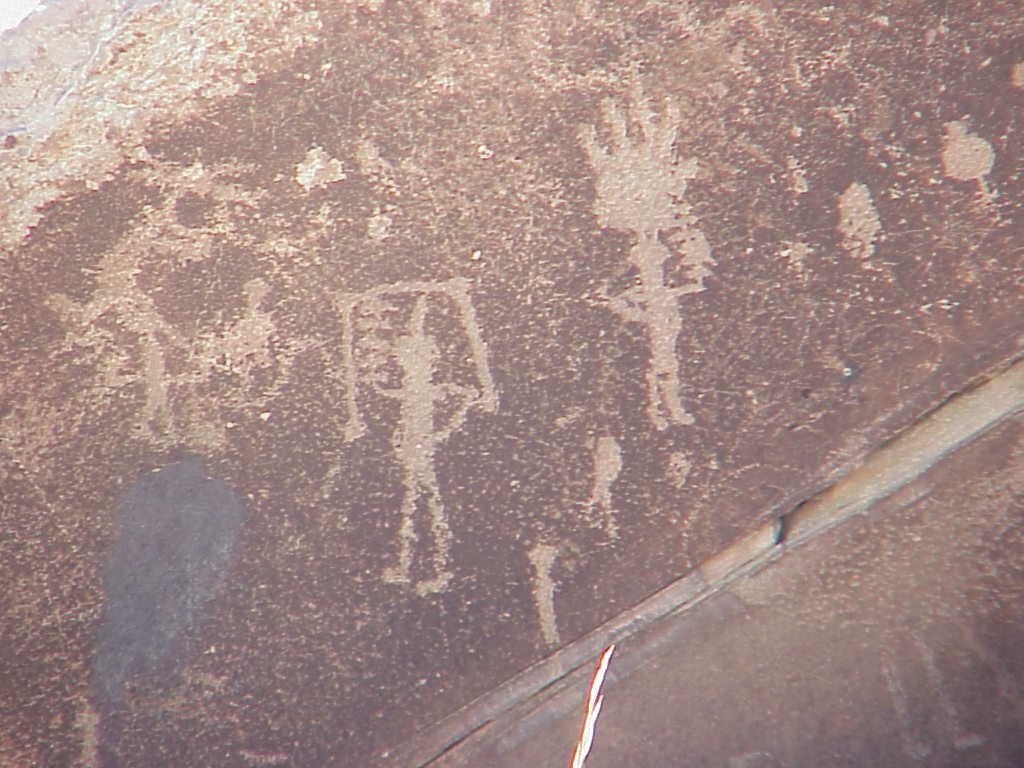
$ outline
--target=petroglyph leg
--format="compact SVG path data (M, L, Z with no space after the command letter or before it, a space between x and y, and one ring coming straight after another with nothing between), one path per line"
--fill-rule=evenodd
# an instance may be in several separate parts
M597 439L593 455L594 464L592 489L588 507L593 511L599 511L604 517L605 530L611 538L618 538L618 532L612 500L612 488L623 466L620 446L612 436L602 436Z
M955 704L947 692L943 677L938 665L933 650L916 635L913 639L924 662L928 680L946 724L946 730L952 739L956 749L964 749L984 744L985 740L977 734L964 731Z
M433 544L432 563L435 577L417 584L416 590L420 597L446 590L453 576L448 570L448 564L451 535L444 506L438 493L431 493L427 498L431 521L431 531Z
M671 424L687 426L694 423L693 417L682 406L679 393L680 386L675 369L667 370L662 366L663 361L656 358L649 366L647 371L648 401L648 417L654 427L660 431L665 429ZM655 341L652 346L657 353L659 347L664 345Z
M544 640L547 645L553 647L560 644L560 640L554 607L554 585L551 574L552 569L557 552L557 547L547 544L536 544L528 553L534 572L534 583L533 596Z
M480 397L473 405L486 412L493 413L497 411L499 404L497 392L490 370L488 351L479 327L474 307L468 293L469 281L463 278L455 278L446 284L446 292L458 306L464 331L471 350L476 374L480 385Z
M904 752L911 758L918 761L923 760L931 753L931 749L926 743L914 737L906 695L893 667L889 664L883 662L881 669L888 690L890 694L900 727L900 732L903 743Z
M385 569L382 576L385 583L408 584L411 580L412 558L416 537L415 530L415 510L417 498L411 493L407 492L404 496L400 511L400 526L398 536L399 541L398 564Z
M352 441L362 436L366 430L357 401L356 386L357 376L355 367L354 346L354 336L352 312L355 306L353 302L343 301L340 308L341 312L342 338L342 370L341 375L345 386L346 394L347 419L344 429L344 440Z
M86 768L94 768L99 765L99 754L98 749L100 734L100 715L87 700L81 706L76 715L75 725L82 735L81 751L79 757L79 763Z
M402 584L412 584L413 561L418 540L415 523L417 506L420 499L424 499L430 516L430 527L433 543L432 564L434 577L416 584L416 592L422 596L442 591L447 588L452 576L447 569L451 535L443 503L435 489L429 485L429 480L425 479L412 491L406 491L400 511L401 519L397 565L386 568L383 574L384 582Z

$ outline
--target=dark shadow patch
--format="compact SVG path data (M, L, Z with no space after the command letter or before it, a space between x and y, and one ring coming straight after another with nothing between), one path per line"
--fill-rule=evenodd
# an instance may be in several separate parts
M207 476L201 457L190 456L141 477L126 490L119 504L120 530L104 572L105 606L98 631L93 668L95 684L105 702L120 703L126 684L144 679L150 684L166 686L176 678L184 661L182 648L199 615L217 591L230 564L246 512L242 499L219 479Z

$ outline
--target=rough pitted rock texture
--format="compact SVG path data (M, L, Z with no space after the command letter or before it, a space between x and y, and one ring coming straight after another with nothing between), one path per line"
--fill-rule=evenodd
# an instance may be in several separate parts
M209 4L199 25L185 2L118 9L51 107L53 121L4 116L5 249L0 271L1 576L7 605L0 640L8 663L0 694L0 757L21 764L357 765L380 759L414 733L673 579L771 515L788 508L978 374L1017 354L1024 315L1020 279L1020 16L996 5L829 8L768 4L419 2ZM247 505L236 557L194 629L197 648L172 689L124 697L115 712L99 714L89 672L104 603L103 568L116 544L118 497L140 472L171 463L182 451L197 454ZM45 14L33 35L45 53Z

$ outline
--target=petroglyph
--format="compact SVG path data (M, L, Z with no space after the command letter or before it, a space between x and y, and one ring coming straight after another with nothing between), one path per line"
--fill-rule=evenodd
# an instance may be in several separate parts
M786 167L790 188L795 197L805 194L809 191L809 186L807 179L806 168L798 159L792 156L786 156Z
M274 766L287 764L289 760L289 756L284 753L271 753L245 749L240 749L239 754L248 766Z
M1021 61L1014 64L1011 70L1010 80L1012 85L1017 88L1024 88L1024 61Z
M89 701L84 701L76 713L75 722L75 727L81 734L81 750L79 756L79 764L87 768L94 768L99 765L100 715Z
M784 764L771 753L763 752L752 752L741 755L733 756L728 759L727 768L784 768Z
M448 567L451 532L435 469L436 450L464 423L471 409L492 413L498 409L498 397L489 369L487 352L468 292L468 281L458 278L442 282L401 282L339 298L342 322L342 372L347 392L348 419L344 431L346 441L355 440L367 431L359 401L371 393L399 402L398 423L390 439L395 457L402 467L405 490L400 509L399 551L396 565L385 569L385 581L411 585L417 538L415 516L422 501L431 519L430 578L418 580L414 587L421 596L444 590L452 577ZM468 361L444 354L437 338L428 328L428 315L456 321L469 354ZM467 383L460 383L455 377L458 368L468 362ZM444 381L438 381L441 361L454 371Z
M883 662L881 669L900 727L900 732L904 751L911 759L919 761L925 759L932 751L928 744L914 736L906 694L893 666L887 662Z
M945 173L948 177L961 181L976 181L981 195L987 199L992 196L985 178L992 169L995 159L995 153L990 143L981 137L969 132L966 125L959 121L945 123L945 131L942 161Z
M296 164L296 181L308 192L315 188L323 187L346 179L347 175L341 162L337 159L332 157L322 148L317 146L308 150L302 162Z
M861 182L852 182L840 197L838 203L838 228L843 237L842 245L851 255L862 260L871 257L875 251L875 244L881 230L881 224L877 210L874 205L870 189Z
M528 554L534 573L534 581L533 596L540 623L542 633L545 643L550 647L554 647L560 644L560 639L554 607L554 583L552 577L552 568L558 552L557 547L547 544L537 544L529 550Z
M666 476L673 486L679 490L683 490L686 486L687 480L692 470L692 463L685 453L681 451L675 451L669 455L666 470Z
M965 732L960 721L955 704L947 692L943 677L932 649L922 640L918 636L913 636L913 640L919 652L924 663L928 681L937 702L946 726L944 730L952 739L954 747L958 749L964 749L984 744L984 738L974 733Z
M600 225L633 233L637 238L628 255L631 271L635 273L635 286L611 296L605 288L606 304L627 323L637 323L645 328L651 355L647 369L648 417L655 429L663 430L672 425L691 425L694 419L681 404L677 349L682 327L679 303L680 297L705 290L704 281L713 263L710 246L683 198L688 181L697 174L697 161L694 157L680 163L674 153L679 124L678 109L668 100L659 120L640 90L634 89L632 107L624 112L614 100L605 101L604 110L611 140L607 149L598 142L595 126L583 126L579 139L596 173L596 214ZM666 269L675 258L681 260L687 280L683 285L668 285Z
M77 304L61 294L50 295L48 304L58 311L69 335L65 345L83 360L95 360L101 367L98 385L107 388L118 388L141 382L144 396L137 427L158 443L187 436L209 446L222 444L225 436L213 427L204 408L191 401L199 386L217 371L235 373L237 386L225 399L236 407L256 411L272 397L269 391L259 392L253 376L273 363L269 343L276 329L269 313L261 308L269 289L260 278L245 284L246 308L242 317L219 333L205 333L189 339L163 318L148 295L135 284L133 272L119 268L123 266L116 253L105 259L100 271L102 286L87 303ZM112 314L138 333L135 350L117 344L102 317ZM177 399L183 413L203 414L195 423L200 425L188 435L190 428L177 422L171 400ZM181 371L169 372L167 361L172 354L179 357Z
M217 401L237 412L255 414L263 411L289 373L293 358L310 342L280 337L270 308L271 284L259 277L239 286L245 302L238 319L198 329L174 322L162 314L160 299L172 294L163 280L176 279L177 273L169 270L164 278L146 273L157 260L141 263L137 254L158 252L182 267L216 257L234 208L255 205L255 197L231 179L244 168L231 163L208 166L197 163L188 166L158 165L148 171L153 185L178 187L190 190L147 209L139 224L101 257L94 274L97 287L87 299L73 300L60 292L48 295L46 304L57 313L65 333L64 348L79 364L94 368L92 383L76 392L83 410L91 407L91 398L108 395L111 391L138 390L141 397L136 428L140 436L159 446L182 442L210 450L226 446L228 421L210 417L211 387L216 380Z
M117 388L141 379L145 396L139 427L157 433L169 433L172 420L166 385L167 376L164 344L183 346L184 340L161 317L149 296L136 285L137 268L126 250L114 250L103 257L97 271L98 288L86 303L76 303L63 294L50 294L47 304L56 311L68 333L64 347L84 362L93 362L104 367L99 374L101 386ZM115 335L99 320L111 314L138 334L137 352L141 376L123 372L131 369L132 353L115 342Z
M603 518L605 530L611 538L618 538L618 532L612 498L612 487L623 467L621 448L613 436L600 436L596 441L593 456L594 465L592 490L587 506L591 513L599 512Z

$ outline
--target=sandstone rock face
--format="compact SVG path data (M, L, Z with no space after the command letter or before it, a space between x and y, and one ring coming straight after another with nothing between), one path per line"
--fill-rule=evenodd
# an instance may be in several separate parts
M1019 117L1023 103L1020 14L1007 7L815 7L780 3L520 2L115 1L65 0L0 37L5 69L0 88L0 579L3 589L0 761L16 765L361 765L390 762L419 733L792 509L939 403L1020 355L1023 318ZM141 621L125 660L111 657L111 584L132 585ZM136 544L154 557L123 554Z

